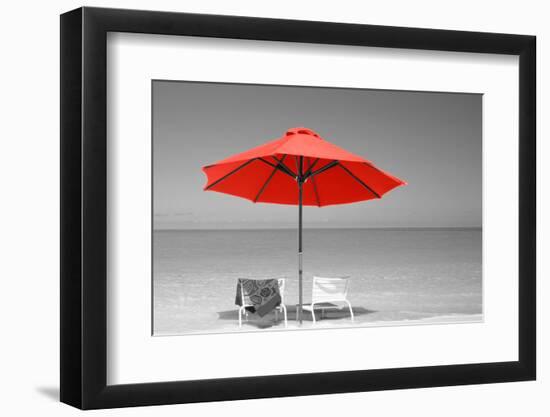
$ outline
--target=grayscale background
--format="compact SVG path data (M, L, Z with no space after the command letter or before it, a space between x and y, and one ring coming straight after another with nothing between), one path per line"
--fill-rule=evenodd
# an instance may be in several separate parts
M297 206L258 204L232 196L202 190L206 180L201 167L277 138L289 128L300 126L311 128L328 141L374 162L377 166L408 182L377 200L337 206L304 208L304 295L307 303L313 276L351 276L350 298L358 325L417 324L482 320L482 94L468 94L209 83L177 81L153 81L153 286L153 334L173 335L281 329L273 317L249 322L242 330L237 327L237 308L234 303L237 278L286 278L285 301L291 313L297 301ZM335 315L315 326L335 327L351 325L347 317ZM314 327L309 321L302 328Z
M381 168L407 181L410 185L401 188L374 203L358 204L307 210L306 227L481 227L481 176L482 172L481 133L482 95L269 86L155 81L153 98L154 120L154 229L176 229L294 227L296 210L292 207L266 205L259 209L248 201L215 193L202 192L205 179L200 167L282 136L289 127L303 126L313 129L325 139L372 161Z

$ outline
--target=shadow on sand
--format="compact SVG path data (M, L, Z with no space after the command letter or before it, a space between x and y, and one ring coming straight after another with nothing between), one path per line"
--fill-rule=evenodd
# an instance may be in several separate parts
M279 320L276 320L275 313L271 313L263 317L249 312L248 321L243 320L243 324L250 325L262 329L270 328L279 325L283 318L280 312L278 316ZM329 321L336 321L350 318L349 310L346 307L340 310L334 310L328 309L321 313L321 311L316 309L316 320ZM235 310L230 310L218 312L218 319L238 322L238 310L236 306ZM367 314L376 313L376 311L367 309L363 307L352 307L353 313L356 318ZM287 318L288 322L297 320L297 306L287 306ZM303 311L303 321L308 322L313 322L311 312Z

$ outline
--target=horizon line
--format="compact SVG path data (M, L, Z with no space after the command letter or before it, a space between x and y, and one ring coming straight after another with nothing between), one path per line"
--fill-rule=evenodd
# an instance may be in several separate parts
M304 227L304 230L482 230L483 226L448 226L434 227L422 226L420 227ZM286 230L296 230L298 227L278 227L274 228L262 227L256 228L152 228L153 231L237 231Z

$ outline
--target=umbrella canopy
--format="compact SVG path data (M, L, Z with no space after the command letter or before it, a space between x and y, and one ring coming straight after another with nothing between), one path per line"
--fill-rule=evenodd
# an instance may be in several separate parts
M323 139L313 130L302 127L288 129L282 137L244 152L234 155L202 168L208 179L204 190L234 195L254 202L299 205L299 306L298 313L301 323L302 288L302 205L323 207L322 206L351 203L373 199L378 199L391 190L406 183L398 178L378 168L370 161L347 151Z
M325 140L312 130L305 128L294 128L288 130L282 137L247 151L234 155L203 168L208 180L204 189L238 196L254 202L299 205L296 182L300 174L300 157L302 157L303 194L302 204L308 206L322 206L351 203L366 200L380 198L389 191L406 183L398 178L378 168L370 161L347 151Z

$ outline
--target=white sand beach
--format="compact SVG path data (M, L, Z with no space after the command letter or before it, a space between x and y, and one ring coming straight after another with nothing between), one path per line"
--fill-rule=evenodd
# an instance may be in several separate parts
M304 302L310 302L313 276L349 276L351 280L349 297L356 320L351 324L348 311L327 311L325 318L313 325L310 313L304 311L304 323L300 327L295 320L295 310L298 294L295 245L296 232L292 230L156 231L154 235L154 336L254 331L285 330L282 322L276 322L272 313L262 318L252 314L239 330L237 307L234 303L237 278L285 278L287 282L284 296L288 311L288 330L332 327L410 325L473 322L482 322L481 229L357 229L310 229L305 231L304 274Z
M483 314L464 314L433 316L421 318L413 318L396 320L377 312L361 314L361 309L354 308L355 320L351 321L349 314L345 308L341 311L326 311L321 319L320 312L316 313L317 320L314 324L308 312L304 312L304 318L301 325L296 319L295 308L291 306L286 327L280 313L276 319L275 314L270 314L264 317L260 317L251 313L247 320L243 320L242 328L237 327L238 317L237 310L223 315L219 322L208 331L201 330L172 333L166 332L158 332L154 336L177 336L185 334L191 335L196 334L212 334L242 332L275 331L309 330L335 328L374 327L425 325L466 324L483 322Z

